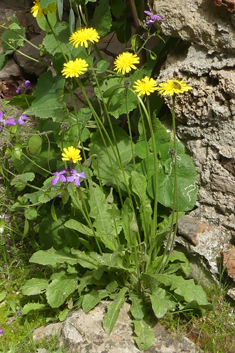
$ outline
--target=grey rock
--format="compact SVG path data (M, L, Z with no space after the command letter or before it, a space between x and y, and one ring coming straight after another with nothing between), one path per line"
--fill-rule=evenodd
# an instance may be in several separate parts
M105 332L102 326L102 322L105 311L106 313L108 302L102 302L87 314L81 309L80 309L70 314L64 322L58 326L60 329L62 324L61 335L58 343L58 347L65 343L68 353L89 353L136 353L141 351L135 346L131 321L129 315L130 304L125 303L120 312L119 316L112 333L109 335ZM202 352L195 344L185 337L173 337L162 325L158 324L154 327L155 339L151 348L145 351L147 353L197 353ZM37 340L44 333L45 336L53 334L52 324L40 329L40 333L39 336L36 329L34 332L34 340ZM54 330L54 335L58 331Z
M161 16L162 18L161 29L164 34L168 36L179 36L182 40L195 43L204 46L211 53L215 51L218 52L223 52L227 51L234 52L235 44L235 33L233 25L234 18L232 14L224 8L214 6L212 1L196 0L192 1L184 0L174 0L170 1L160 0L148 0L148 3L153 12Z
M14 52L14 57L19 66L24 70L24 72L38 76L39 76L44 72L45 72L50 64L50 60L48 57L44 56L40 56L40 51L33 46L36 46L38 47L41 43L45 35L43 33L31 39L31 40L32 45L26 42L24 47L20 47L19 49L24 55L18 52Z

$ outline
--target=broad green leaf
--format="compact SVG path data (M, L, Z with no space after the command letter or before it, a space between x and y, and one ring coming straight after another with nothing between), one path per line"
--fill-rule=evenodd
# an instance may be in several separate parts
M192 209L195 205L197 197L197 173L192 159L189 155L181 154L177 156L177 182L178 190L178 211L187 211ZM158 179L158 201L166 207L172 208L173 206L174 187L175 181L175 176L174 167L172 159L167 159L159 170ZM154 175L150 181L148 185L148 191L151 197L154 198Z
M22 294L25 295L35 295L43 293L47 288L48 286L48 281L47 279L33 278L32 278L25 283L22 288Z
M109 334L111 334L112 331L117 320L121 309L125 302L125 295L128 290L126 287L123 287L118 294L116 298L111 304L107 306L107 312L104 316L103 323L103 327L105 331Z
M169 132L168 133L166 127L162 124L158 118L155 118L153 123L154 133L154 138L156 146L160 146L161 144L166 143L171 141L171 136ZM151 149L152 147L152 138L149 139L149 145ZM141 131L140 133L142 133Z
M177 302L167 294L165 290L161 288L157 288L157 290L151 295L149 295L151 302L153 311L157 318L161 318L170 310L175 308L177 304Z
M164 143L158 146L158 149L159 159L160 157L161 161L166 161L164 160L169 159L170 155L169 154L169 150L174 149L174 141L169 141L171 142ZM176 142L176 151L177 155L180 155L185 153L185 148L183 144L181 142L177 141Z
M54 12L48 12L47 16L47 20L45 16L40 16L42 17L37 16L36 19L38 25L43 31L47 32L51 32L51 27L52 29L55 25L57 21L57 15L56 11ZM48 23L49 21L50 25Z
M126 90L125 85L125 80L118 78L107 79L105 78L100 85L100 89L95 88L95 92L98 98L106 103L106 106L109 113L117 119L118 119L121 114L126 114L136 108L138 104L138 100L136 94L130 90ZM100 96L100 90L103 92L103 97Z
M115 126L115 139L112 135L112 133L109 128L105 128L110 139L110 141L106 135L103 140L98 130L91 135L91 142L89 146L90 148L89 156L97 155L96 159L92 158L92 166L94 170L95 175L101 177L103 183L107 183L114 186L120 183L118 177L121 181L124 177L123 176L122 168L127 171L127 164L131 161L132 157L131 142L129 137L125 131L117 126ZM119 150L119 157L117 153L117 149Z
M71 278L67 277L69 278L60 279L56 279L51 282L46 291L46 295L48 303L52 308L57 308L64 303L67 298L71 294L76 290L77 286L77 278Z
M24 214L26 218L26 219L31 220L36 219L37 217L37 211L34 207L30 207L26 209L24 213Z
M147 186L147 182L145 177L141 174L135 171L134 170L131 174L131 180L130 178L132 192L138 196L139 200L137 201L138 209L139 209L142 226L145 236L148 236L150 232L151 228L152 220L151 216L152 214L152 209L150 200L146 192Z
M48 5L56 2L56 0L40 0L40 4L43 10L44 9L47 7L48 7Z
M109 293L105 290L99 290L91 289L93 290L89 293L85 295L82 303L82 308L84 311L86 313L90 311L92 309L103 299L107 297L108 297Z
M21 311L22 311L22 315L27 315L30 311L35 310L40 310L46 308L47 306L46 304L34 303L29 303L27 304L23 307Z
M63 104L65 103L68 98L62 95L63 89L64 89L65 79L61 76L52 77L52 71L47 71L40 76L35 90L33 94L35 97L30 108L24 112L27 115L34 115L43 119L47 119L50 117L55 121L62 121L66 115L66 114L63 108Z
M42 189L32 193L28 193L24 195L25 198L30 200L33 203L41 202L42 203L46 203L48 202L57 196L58 192L58 191L56 188L52 187L51 182L52 177L49 178L44 181Z
M185 277L188 277L190 273L191 269L189 262L187 258L183 252L175 251L174 251L170 254L169 261L170 262L179 262L180 264L180 266L185 275Z
M33 254L29 261L35 263L37 263L43 265L48 265L55 266L58 264L67 263L73 265L77 264L79 259L75 256L71 254L64 252L64 250L56 250L52 248L48 250L40 250Z
M155 337L153 327L152 327L143 319L141 320L133 320L134 327L134 331L137 336L135 339L137 345L140 350L146 350L150 348L152 344Z
M33 156L40 154L42 147L42 138L38 135L32 135L28 141L28 149L29 153Z
M108 0L101 0L99 3L95 8L91 24L91 26L97 30L98 34L102 37L108 34L112 25L112 19L111 12Z
M130 293L132 294L129 294L129 298L132 304L131 305L130 311L132 315L135 320L140 320L144 318L144 317L147 313L147 307L145 302L142 296L140 296L134 293Z
M35 174L33 173L27 172L29 173L19 174L11 180L11 185L16 187L18 190L22 191L26 186L28 181L33 181L35 177Z
M126 8L126 7L125 3L121 0L115 0L114 1L113 0L111 4L111 8L112 14L115 16L113 17L119 18L124 12Z
M72 219L69 219L64 225L65 227L78 231L78 232L89 236L93 236L94 234L92 230L93 229L91 229L85 225L84 224Z
M0 71L2 70L7 63L8 60L8 56L4 54L6 53L3 52L1 53L0 54Z
M77 256L78 262L82 267L90 269L97 269L99 262L95 259L88 255L83 251L72 249L71 248L71 253Z
M6 54L10 54L16 50L19 46L24 46L25 28L21 26L20 26L19 22L15 15L14 15L12 19L13 23L12 23L12 29L7 29L2 35L1 40L2 38L1 45L5 53ZM18 27L16 28L13 24L14 22Z
M101 189L97 184L90 182L90 188L89 186L90 194L89 202L90 208L90 217L94 220L93 225L96 230L96 236L102 241L105 246L111 250L115 250L118 245L117 239L120 232L122 228L121 225L121 221L120 212L117 207L113 204L111 205L107 203L105 195Z
M102 60L98 62L97 65L97 73L100 74L106 71L108 68L110 64L110 63L104 60Z
M5 298L7 294L7 292L5 291L1 291L0 294L0 302L2 302Z
M31 104L35 97L31 96L33 95L24 94L20 94L22 95L15 96L8 100L7 101L8 104L11 105L15 106L19 106L25 110L25 109L29 108L30 104ZM1 71L1 67L0 69Z

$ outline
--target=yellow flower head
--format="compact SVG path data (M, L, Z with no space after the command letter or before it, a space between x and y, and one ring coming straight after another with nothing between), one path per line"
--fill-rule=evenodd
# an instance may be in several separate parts
M74 163L81 160L82 159L80 155L80 150L73 147L74 146L69 146L71 147L65 148L62 150L65 152L62 152L62 160L65 161L72 161Z
M43 9L42 8L39 0L35 0L34 3L34 4L31 9L31 12L34 17L40 17L44 14L47 15L49 11L51 13L56 11L56 4L55 2L48 5L49 6Z
M158 87L157 86L157 90L162 96L167 95L174 96L172 95L183 93L193 88L189 86L184 82L178 79L170 79L165 82L160 83Z
M122 72L122 74L128 73L132 70L130 69L136 69L138 68L134 65L137 64L140 62L140 58L135 54L133 54L128 52L124 52L120 54L119 54L115 60L114 63L114 70L116 70L118 72Z
M88 28L84 27L86 28L79 28L78 30L71 34L71 35L69 38L69 42L73 44L76 48L80 45L86 47L84 48L88 48L88 41L93 42L91 43L98 42L100 38L100 37L98 34L97 30L91 27L92 28Z
M146 94L146 95L150 95L150 93L152 93L157 89L156 84L156 80L152 79L154 78L150 78L147 76L146 75L143 79L135 81L133 87L136 93L137 91L138 95L138 96Z
M74 61L72 60L66 63L64 63L63 68L61 72L64 77L65 75L65 78L71 77L79 77L79 76L87 71L88 64L87 63L84 59L78 58L77 57Z

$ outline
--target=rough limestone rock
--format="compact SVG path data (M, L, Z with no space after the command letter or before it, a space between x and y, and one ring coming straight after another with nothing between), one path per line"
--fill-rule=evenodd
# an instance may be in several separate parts
M136 353L141 352L136 346L134 342L133 330L130 318L128 314L130 307L126 302L120 312L119 316L112 333L109 335L103 330L102 323L103 317L107 309L107 302L102 302L87 314L81 309L72 313L62 324L52 324L35 330L33 336L34 340L40 339L54 334L60 334L59 345L65 344L67 348L68 353L76 352L85 353ZM197 346L186 337L180 338L174 337L164 329L163 325L157 324L155 327L155 339L151 348L145 351L147 353L198 353L202 352Z
M224 7L219 7L214 5L212 0L195 0L191 1L187 0L173 0L169 1L161 0L149 0L148 3L153 12L161 16L163 20L162 21L161 28L163 33L168 36L178 36L185 41L192 42L205 47L208 52L234 52L235 45L234 14Z

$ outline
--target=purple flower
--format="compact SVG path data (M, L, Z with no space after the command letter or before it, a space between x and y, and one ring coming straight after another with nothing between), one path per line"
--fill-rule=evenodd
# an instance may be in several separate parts
M21 92L21 87L18 87L15 92L18 96Z
M10 317L7 323L8 325L12 323L13 319L14 318Z
M155 23L156 20L162 20L161 16L154 14L153 14L149 11L144 11L145 14L148 15L147 19L144 23L144 25L149 26Z
M74 181L76 186L80 186L80 178L81 178L85 179L86 177L84 172L78 173L75 169L69 168L68 167L68 172L72 174L71 175L67 177L67 181L69 182L73 182Z
M21 316L22 314L21 310L17 310L16 314L17 312L17 315Z
M32 83L28 80L25 80L24 85L27 89L31 84Z
M25 121L27 121L27 117L25 115L21 115L18 119L17 122L18 120L19 125L22 125L20 126L24 125Z
M63 170L59 172L57 171L53 173L55 176L51 181L51 183L53 186L56 185L59 180L63 182L66 182L66 177L63 175L68 172L66 171L68 170Z
M2 329L0 329L0 336L4 334L4 330Z
M3 120L3 116L4 114L2 110L0 110L0 132L2 132L4 124L5 125L9 125L13 126L17 124L16 123L14 119L13 118L9 119Z

